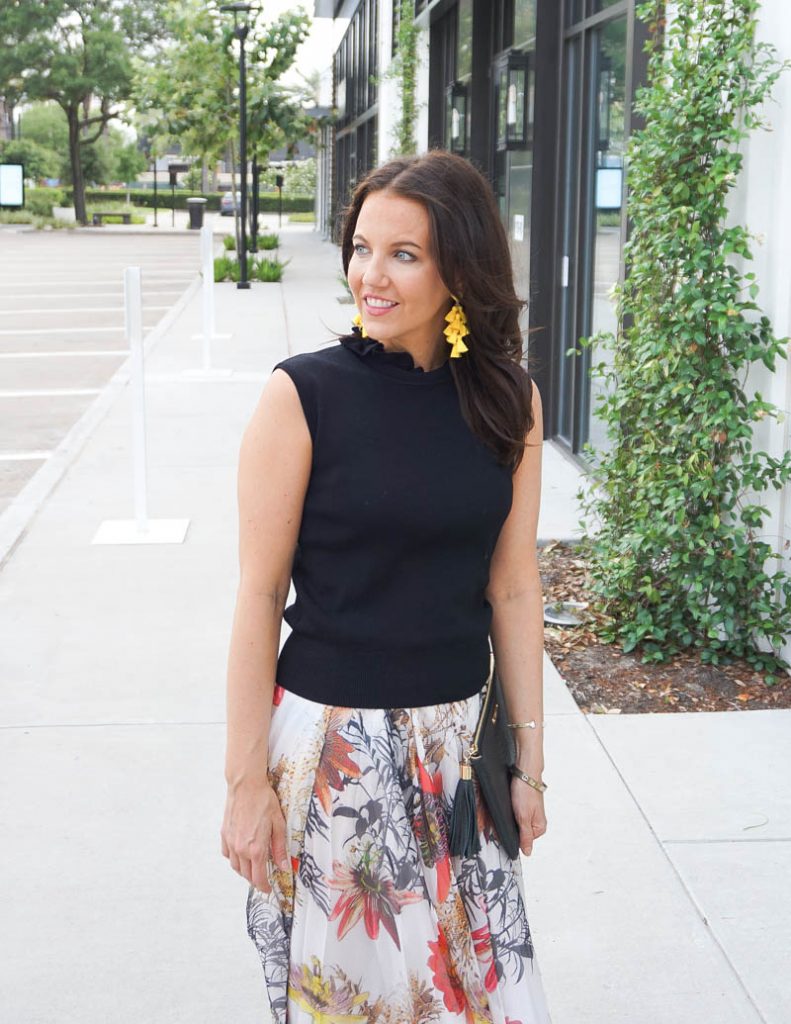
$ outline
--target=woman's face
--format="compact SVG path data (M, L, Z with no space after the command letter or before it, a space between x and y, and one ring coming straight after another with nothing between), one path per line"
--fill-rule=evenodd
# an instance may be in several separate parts
M389 349L410 351L418 362L434 362L443 336L451 296L440 276L430 249L428 213L419 202L378 190L366 197L359 213L353 237L354 246L347 273L348 282L368 335L380 341ZM370 304L369 300L387 300L395 305Z

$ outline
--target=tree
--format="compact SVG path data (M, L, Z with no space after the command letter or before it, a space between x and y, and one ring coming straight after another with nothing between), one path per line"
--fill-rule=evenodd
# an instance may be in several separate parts
M791 577L766 565L776 555L760 533L767 510L760 502L760 493L791 480L791 451L778 458L753 448L754 425L766 417L779 419L779 409L746 388L750 367L760 361L772 372L787 340L778 338L754 301L758 291L754 273L743 273L729 259L750 260L749 232L741 225L728 225L727 199L742 166L739 142L763 123L757 112L788 62L776 62L772 45L755 43L757 0L677 0L670 29L662 40L663 2L651 0L636 9L650 29L648 86L638 90L635 109L644 115L646 125L629 139L628 210L633 229L624 251L629 270L624 285L615 288L619 331L579 340L584 347L595 341L613 350L612 365L603 360L590 371L613 384L598 400L612 446L602 453L586 445L594 460L591 494L577 494L600 528L588 542L596 610L602 613L604 639L620 641L625 651L641 646L644 661L662 661L686 648L699 648L701 661L716 664L740 657L770 673L787 666L778 653L791 630Z
M161 0L48 0L47 4L32 0L17 0L0 6L0 93L14 93L30 101L53 100L64 110L68 129L68 147L75 213L79 223L86 223L83 162L87 149L100 138L107 123L124 114L124 105L130 95L132 76L132 52L144 49L161 31L160 18Z
M236 143L239 129L238 100L238 52L230 15L220 11L218 0L191 0L168 7L167 22L170 40L149 59L136 61L134 101L146 135L162 151L173 140L178 140L182 151L213 164L229 153L234 183L238 158ZM307 136L313 124L300 106L301 91L285 89L277 80L292 65L297 49L309 31L310 19L301 7L265 24L260 13L253 15L246 44L247 71L248 156L266 162L270 150Z
M58 177L60 173L61 158L59 154L44 147L34 140L27 138L21 138L12 140L0 140L0 162L21 163L24 167L25 177L35 180L46 177Z
M21 137L35 142L44 148L58 153L63 161L68 159L68 123L62 108L54 102L32 104L21 114ZM59 176L63 175L60 166L55 174Z

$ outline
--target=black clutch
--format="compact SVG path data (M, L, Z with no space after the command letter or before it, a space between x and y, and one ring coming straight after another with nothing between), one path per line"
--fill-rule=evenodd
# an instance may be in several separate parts
M451 854L466 856L477 854L480 849L472 774L473 770L478 781L481 796L485 803L501 844L510 858L515 859L519 853L519 829L513 811L511 796L511 767L515 762L516 751L512 734L508 726L508 716L501 685L494 661L494 655L490 652L490 673L482 694L480 713L467 761L461 764L461 777L454 799L449 846Z

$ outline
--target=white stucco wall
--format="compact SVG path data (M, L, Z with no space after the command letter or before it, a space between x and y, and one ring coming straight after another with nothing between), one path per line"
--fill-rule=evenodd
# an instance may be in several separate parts
M420 31L417 42L416 111L417 119L416 130L417 152L422 154L428 150L428 116L430 39L429 12L425 11L418 20Z
M769 318L776 337L788 339L791 334L791 72L791 68L781 74L760 113L772 130L755 129L740 145L744 160L742 173L729 201L730 223L743 225L756 237L751 244L753 260L733 262L743 271L754 272L759 290L755 300L761 313ZM747 380L747 394L759 393L782 410L784 421L780 423L767 418L754 430L754 450L763 450L779 458L791 442L791 344L786 340L787 359L778 359L773 373L761 363L752 367ZM764 538L782 558L785 570L791 574L791 485L780 491L771 489L758 497L770 513L765 522ZM791 7L786 0L765 0L758 14L757 41L770 43L776 47L778 60L791 60ZM791 661L791 640L789 636L783 650L784 657ZM767 568L774 572L780 563L773 560Z
M394 78L386 77L386 73L392 62L392 34L393 0L380 0L379 6L378 47L378 64L380 77L378 91L378 132L377 165L385 163L390 157L390 153L395 141L394 132L398 117L398 111L400 103L399 84Z
M391 63L393 10L394 0L380 0L379 13L378 60L381 76L379 87L378 112L378 163L382 164L391 158L396 144L395 133L400 114L401 101L400 82L394 78L385 78L384 73ZM421 30L417 42L418 64L416 94L416 129L417 151L424 152L428 147L429 39L428 15L427 11L418 21Z

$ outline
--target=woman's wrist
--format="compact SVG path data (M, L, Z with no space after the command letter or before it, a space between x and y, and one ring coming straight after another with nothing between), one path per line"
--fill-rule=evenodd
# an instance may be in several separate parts
M253 768L227 769L225 775L227 789L232 792L248 788L256 789L270 784L267 768L258 764Z
M544 769L544 760L543 747L539 739L535 743L525 742L517 742L515 764L523 771L536 778L540 778L541 773Z

